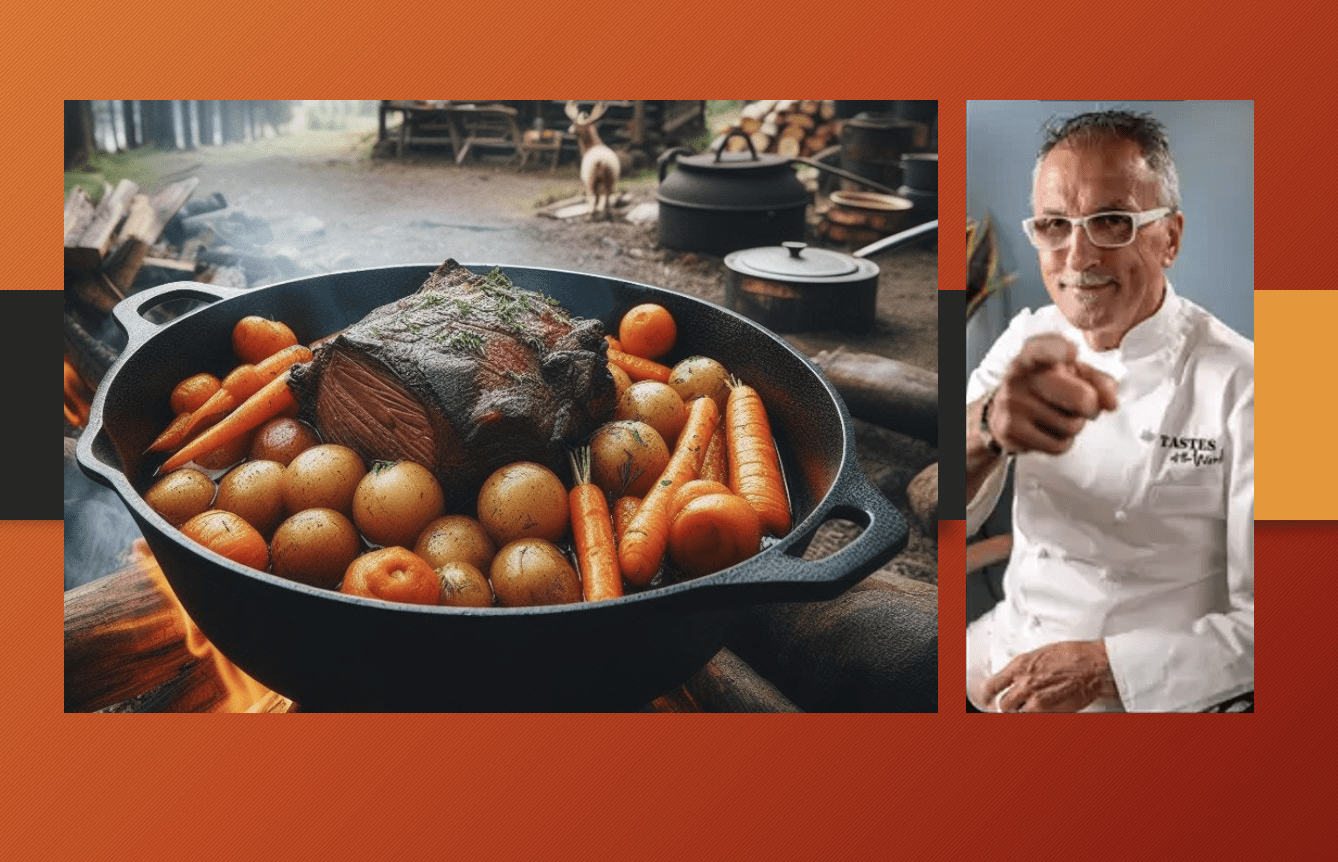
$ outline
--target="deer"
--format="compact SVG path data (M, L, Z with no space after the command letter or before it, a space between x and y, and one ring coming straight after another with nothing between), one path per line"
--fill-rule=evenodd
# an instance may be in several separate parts
M567 101L565 112L572 122L568 131L577 137L581 159L579 174L585 189L585 196L591 207L590 218L610 218L610 203L620 176L620 162L617 154L600 139L595 126L607 109L607 102L598 101L589 112L580 111L576 101Z

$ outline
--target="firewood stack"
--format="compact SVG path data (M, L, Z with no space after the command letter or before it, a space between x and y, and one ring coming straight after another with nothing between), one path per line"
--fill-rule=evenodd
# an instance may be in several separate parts
M713 152L724 139L727 152L746 151L750 140L757 153L772 153L788 158L813 156L839 141L841 122L836 116L835 102L831 100L760 100L747 103L741 109L738 123L717 130L719 135L710 147ZM726 136L741 131L747 140L742 135Z

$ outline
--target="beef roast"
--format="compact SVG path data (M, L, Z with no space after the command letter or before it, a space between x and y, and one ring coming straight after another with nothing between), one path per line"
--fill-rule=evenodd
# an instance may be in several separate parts
M493 469L522 459L542 463L564 475L565 453L613 415L617 390L608 370L603 326L599 321L574 318L549 297L511 284L499 271L479 276L448 259L410 296L377 309L317 349L311 363L294 370L291 384L300 406L300 416L318 429L325 441L352 447L366 460L414 460L434 470L451 505L467 503Z

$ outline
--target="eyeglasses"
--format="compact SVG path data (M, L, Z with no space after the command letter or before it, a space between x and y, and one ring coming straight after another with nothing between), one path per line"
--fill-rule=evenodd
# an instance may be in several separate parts
M1069 245L1072 239L1075 226L1082 226L1092 244L1102 248L1115 248L1125 246L1133 242L1140 227L1158 220L1172 213L1173 209L1169 207L1159 207L1141 212L1107 211L1079 218L1051 215L1028 218L1022 222L1023 229L1034 246L1040 249L1050 251L1063 249Z

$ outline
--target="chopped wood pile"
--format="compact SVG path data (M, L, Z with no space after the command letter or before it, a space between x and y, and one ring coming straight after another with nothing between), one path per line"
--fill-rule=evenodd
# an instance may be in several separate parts
M148 192L128 178L107 186L96 204L83 187L72 187L65 201L65 251L64 349L66 372L66 436L76 435L86 416L80 393L94 390L119 355L112 345L117 339L109 322L113 306L139 290L173 282L191 281L233 288L246 288L319 270L321 266L299 259L297 250L269 247L274 235L268 221L229 207L220 193L193 198L200 180L192 176ZM295 227L309 236L320 236L325 227L317 218ZM146 313L161 322L174 316L170 308L155 308Z
M834 100L760 100L747 103L741 108L738 122L716 130L719 134L710 147L714 151L723 139L726 152L746 152L749 141L757 153L770 153L789 158L814 156L839 142L841 120L836 117L836 109Z

